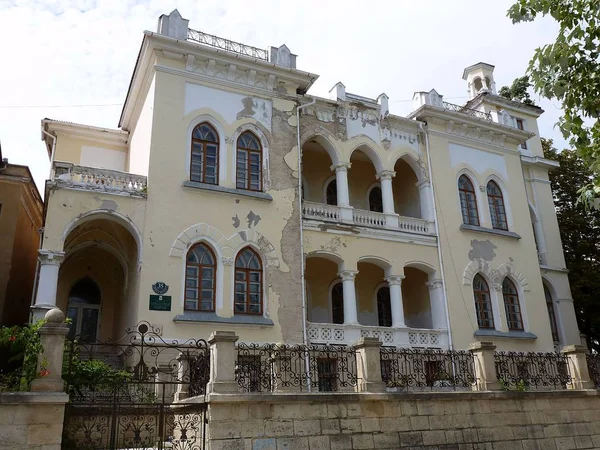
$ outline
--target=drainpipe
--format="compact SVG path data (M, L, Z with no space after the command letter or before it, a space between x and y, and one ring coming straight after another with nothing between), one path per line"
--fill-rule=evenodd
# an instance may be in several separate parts
M441 275L445 306L447 327L449 340L449 346L450 350L453 350L453 346L452 333L450 325L447 289L445 278L445 273L443 265L442 249L440 239L439 224L435 196L434 186L432 174L432 164L430 154L430 148L427 130L424 127L422 122L420 121L419 126L425 137L428 172L431 188L431 194L434 213L434 218L435 230L437 238L438 257Z
M55 157L56 143L57 139L56 136L55 136L43 129L42 128L42 133L48 136L49 137L53 140L50 159L50 170L49 179L52 179L53 171L53 165Z
M299 207L299 217L300 223L299 227L300 241L301 267L301 288L302 310L303 320L302 318L303 330L303 342L306 346L308 343L306 319L307 310L305 286L305 266L304 255L303 232L302 221L303 217L302 210L302 153L300 135L300 110L316 103L316 99L312 97L312 101L303 105L298 104L296 109L297 121L297 138L298 160L298 185Z

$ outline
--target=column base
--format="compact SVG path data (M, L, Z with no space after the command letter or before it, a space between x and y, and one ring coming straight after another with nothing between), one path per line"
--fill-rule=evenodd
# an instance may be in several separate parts
M34 379L31 384L31 391L36 392L64 392L64 381L60 378L47 378L43 377Z
M394 213L385 213L386 228L397 229L398 227L398 219L399 215Z
M50 304L36 304L30 307L31 313L31 322L33 323L38 321L44 319L47 312L57 307L56 305Z
M239 388L237 382L234 381L230 382L208 382L206 389L207 394L233 393L239 393Z
M383 382L379 382L359 381L359 385L358 388L359 392L380 393L386 392L386 384Z
M351 206L341 206L339 207L340 211L340 221L343 223L353 224L354 223L353 212L353 207Z
M473 386L472 390L477 391L499 391L503 390L501 385L500 382L496 381L488 382L482 382L480 381Z

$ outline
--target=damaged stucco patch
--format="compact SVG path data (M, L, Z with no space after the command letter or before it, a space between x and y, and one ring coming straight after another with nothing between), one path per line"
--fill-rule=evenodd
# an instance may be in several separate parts
M112 200L102 200L100 207L100 209L103 209L112 211L116 211L118 208L118 206L116 202Z
M475 240L471 240L471 249L468 254L469 259L472 261L477 259L481 259L485 261L492 261L496 255L494 250L498 247L488 240L483 241Z
M246 219L248 227L249 228L251 228L257 226L261 219L260 215L255 214L252 210L247 214Z
M343 241L342 241L341 237L337 237L333 238L324 245L321 245L321 250L331 251L329 252L337 253L340 247L346 248L347 244Z

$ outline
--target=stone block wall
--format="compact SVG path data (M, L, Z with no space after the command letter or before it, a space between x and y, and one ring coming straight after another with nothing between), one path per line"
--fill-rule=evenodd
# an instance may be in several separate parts
M17 449L38 450L60 450L63 426L65 404L68 400L68 396L63 393L44 393L19 392L15 393L0 393L0 450L13 450Z
M541 450L600 449L600 396L598 391L521 392L477 392L360 394L290 394L210 395L208 437L210 450L340 450L363 449L484 450Z

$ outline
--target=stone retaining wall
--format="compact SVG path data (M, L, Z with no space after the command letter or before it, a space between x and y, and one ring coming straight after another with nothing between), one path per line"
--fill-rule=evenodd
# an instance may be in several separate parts
M210 396L208 433L210 450L336 450L369 449L484 450L539 450L600 449L600 396L597 390L581 391L527 392L471 392L372 394L269 394L231 395L223 394Z

